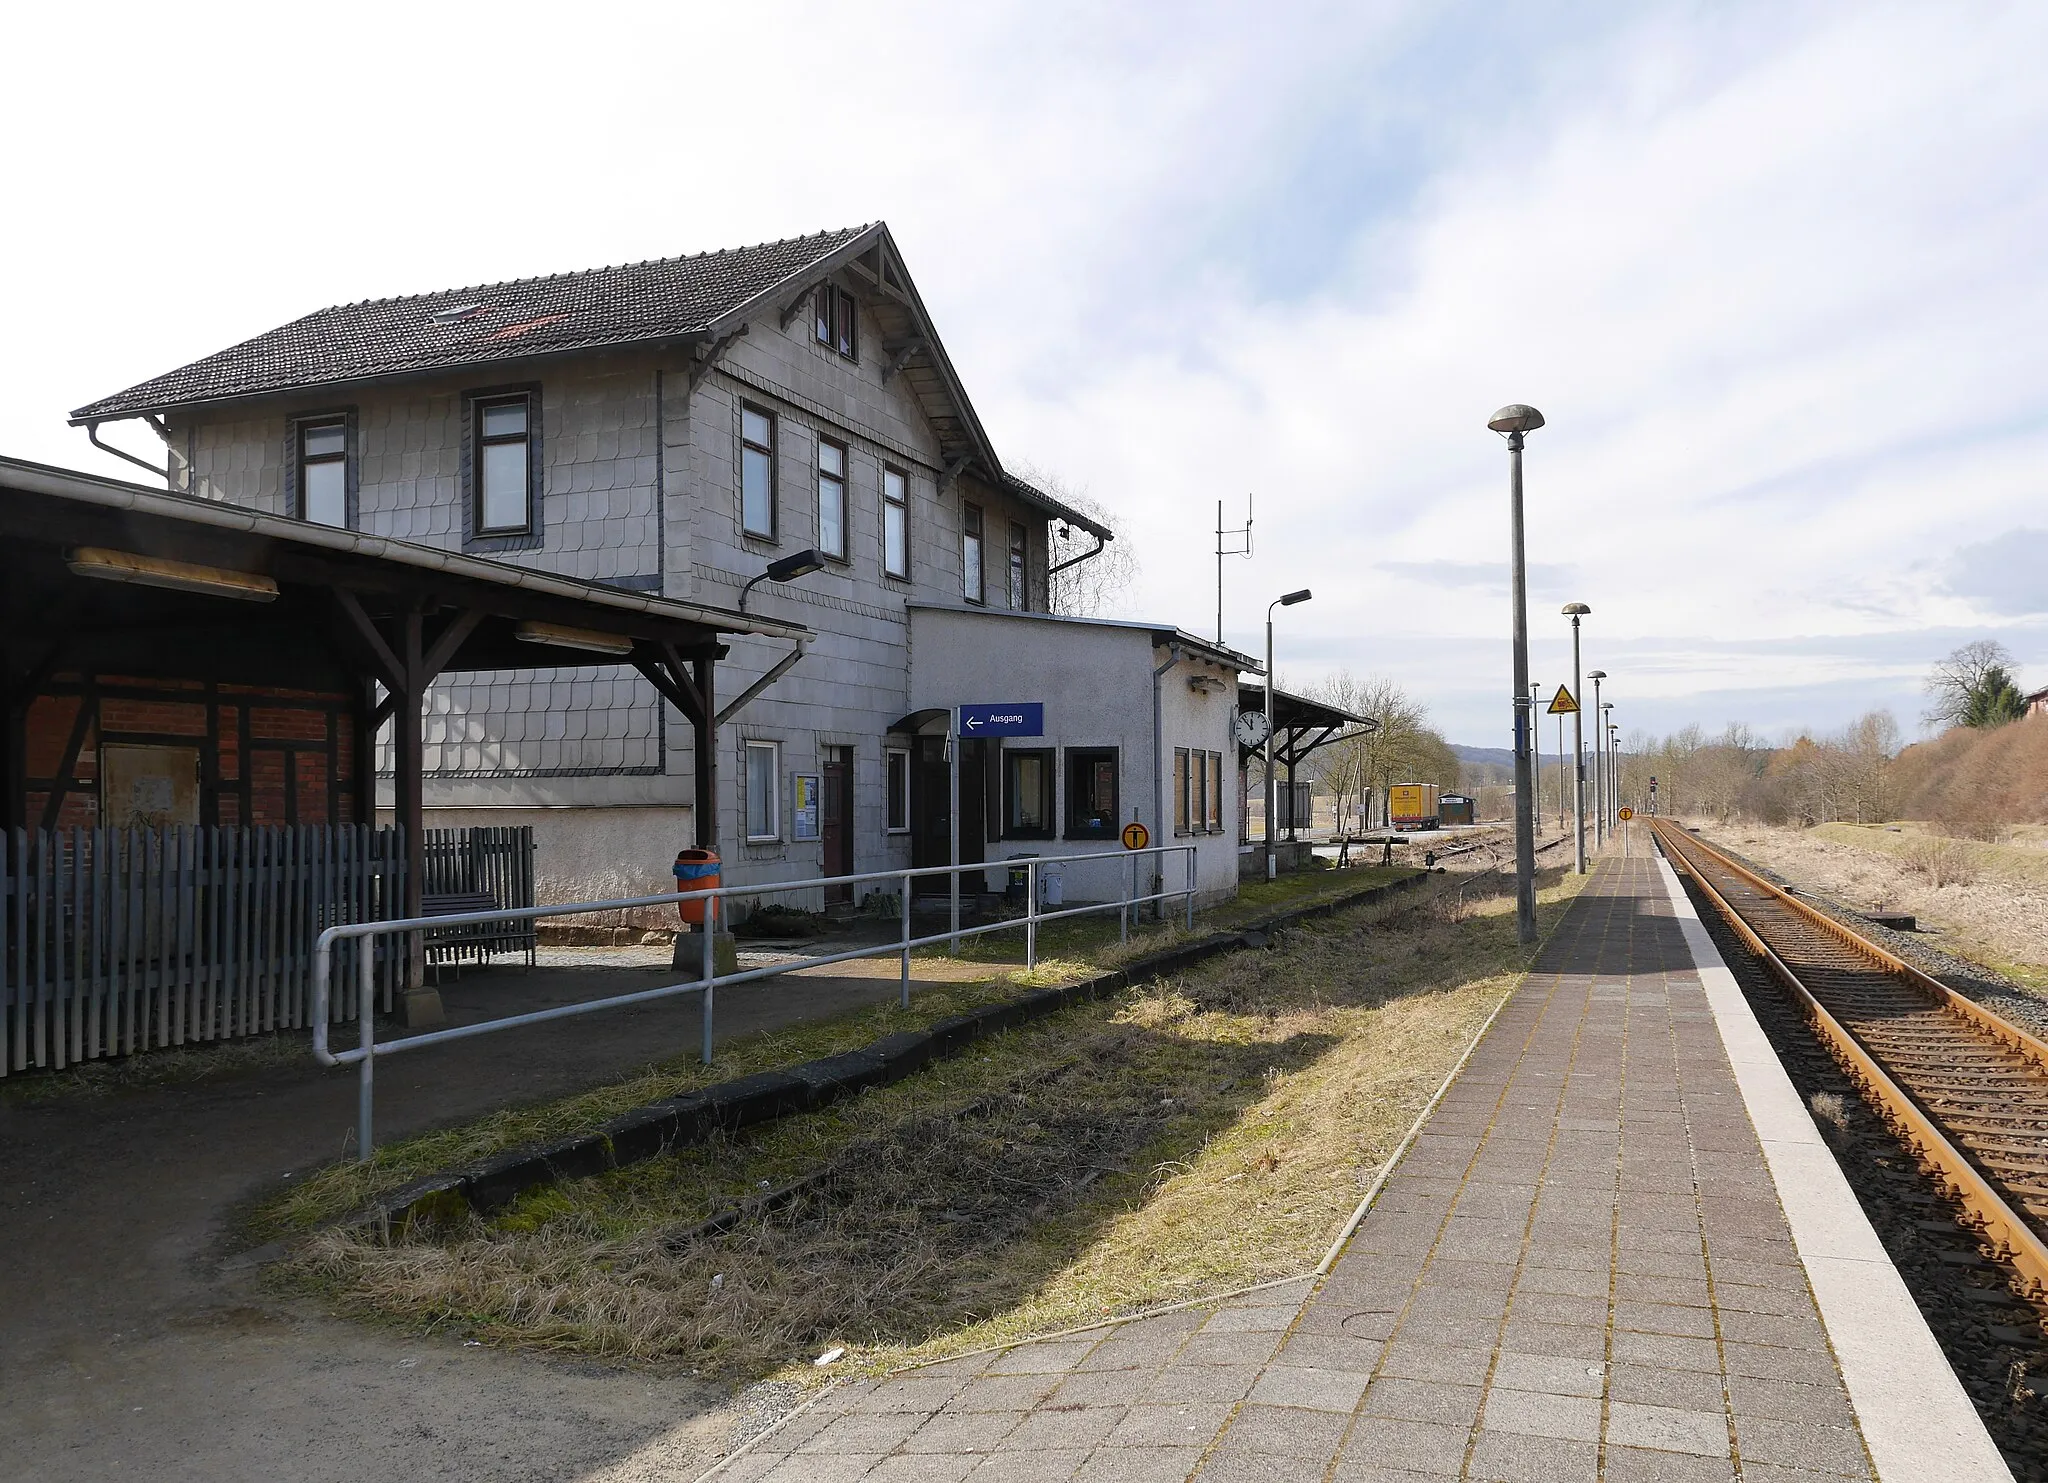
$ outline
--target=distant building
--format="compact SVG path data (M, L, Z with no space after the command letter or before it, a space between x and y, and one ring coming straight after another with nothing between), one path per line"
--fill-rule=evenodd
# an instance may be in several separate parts
M2048 688L2044 688L2025 696L2026 715L2048 714Z

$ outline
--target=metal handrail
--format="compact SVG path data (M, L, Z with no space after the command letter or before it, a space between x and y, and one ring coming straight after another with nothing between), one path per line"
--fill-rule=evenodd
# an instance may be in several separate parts
M1188 843L1112 853L1104 852L877 871L790 881L725 886L596 901L341 924L322 930L313 949L313 1055L323 1066L358 1065L358 1159L368 1161L373 1148L375 1058L523 1026L686 994L701 995L701 1062L712 1064L715 989L885 953L898 953L901 960L901 1006L910 1007L911 950L947 941L956 953L961 939L1022 927L1026 936L1026 970L1037 968L1037 932L1040 923L1118 910L1121 938L1127 942L1133 910L1148 904L1183 898L1186 927L1192 931L1196 888L1197 846ZM666 905L696 900L706 903L699 979L378 1042L375 1035L372 951L358 953L359 1046L351 1050L331 1050L328 1039L333 951L336 943L460 926ZM721 901L730 896L758 897L880 880L900 881L900 937L890 941L722 975L716 974L716 940ZM962 872L993 869L1024 873L1026 910L1021 918L966 928L957 925L957 885ZM1118 864L1120 899L1047 912L1038 908L1038 870L1045 865L1085 862ZM914 879L949 875L955 883L953 920L946 931L912 937L910 885ZM1141 895L1136 891L1138 857L1158 856L1160 890ZM1186 884L1179 890L1164 890L1164 856L1173 853L1185 855ZM1123 861L1130 862L1130 889L1123 892Z

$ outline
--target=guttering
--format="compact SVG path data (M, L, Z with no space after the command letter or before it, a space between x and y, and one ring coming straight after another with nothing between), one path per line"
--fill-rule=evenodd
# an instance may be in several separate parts
M1092 549L1049 567L1047 573L1048 579L1053 575L1078 565L1100 554L1105 548L1111 537L1091 531L1096 543Z
M668 598L653 597L467 555L300 521L179 493L162 492L97 476L0 456L0 485L61 499L342 554L384 560L460 578L662 618L693 623L719 632L808 641L816 635L804 627Z
M730 703L717 712L713 725L722 725L796 665L805 656L811 637L798 639L795 649L779 661Z
M1152 679L1152 765L1155 826L1163 842L1165 836L1165 785L1162 769L1163 745L1162 682L1164 675L1182 661L1182 654L1178 641L1169 644L1169 656L1165 663L1154 668ZM1152 893L1156 894L1163 889L1163 855L1154 856L1155 868ZM1164 905L1163 901L1156 904L1159 917L1163 921Z
M160 468L149 462L104 442L99 435L100 419L84 423L88 432L89 440L94 446L104 452L133 464L164 480L168 489L172 483L172 475L169 467ZM136 413L104 420L127 420L138 417L146 421L150 420L146 414Z

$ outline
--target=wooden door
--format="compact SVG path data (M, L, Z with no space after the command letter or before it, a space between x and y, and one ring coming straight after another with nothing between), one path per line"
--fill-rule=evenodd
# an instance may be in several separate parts
M853 774L852 751L851 747L826 747L822 767L821 828L824 874L831 876L854 873L853 820ZM848 884L826 887L826 904L850 904L854 899L854 887Z

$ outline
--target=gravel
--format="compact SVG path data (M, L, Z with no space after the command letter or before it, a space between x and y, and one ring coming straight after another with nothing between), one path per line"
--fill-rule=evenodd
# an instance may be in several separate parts
M2009 1284L2010 1270L1986 1254L1976 1234L1961 1223L1959 1206L1942 1196L1908 1151L1861 1099L1860 1092L1822 1047L1790 1000L1687 877L1682 877L1705 924L1827 1141L1852 1188L2018 1483L2048 1483L2048 1410L2040 1390L2048 1390L2048 1311L2017 1296ZM1956 961L1908 941L1927 960L1953 969ZM1834 905L1830 909L1864 932L1864 920ZM1945 971L1935 975L1968 992ZM1972 976L1985 974L1980 967L1964 965Z

